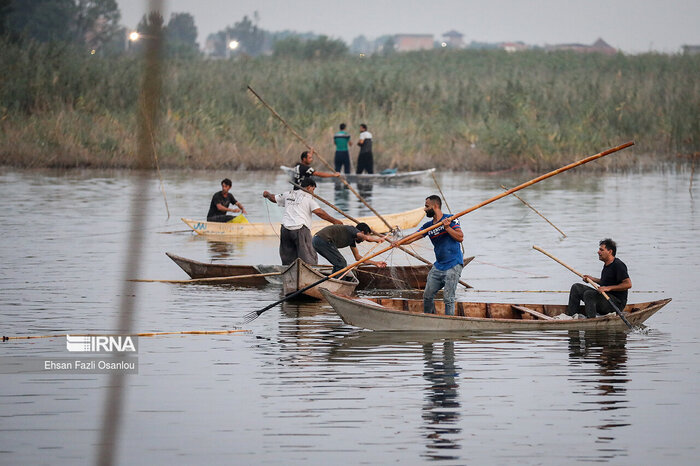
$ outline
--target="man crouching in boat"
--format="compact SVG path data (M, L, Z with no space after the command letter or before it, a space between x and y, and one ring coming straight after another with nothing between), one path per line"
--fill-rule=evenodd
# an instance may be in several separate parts
M463 269L463 257L460 245L464 238L458 219L449 221L450 214L443 214L441 210L441 198L435 194L426 198L425 205L426 216L431 217L433 221L425 222L418 231L424 230L436 224L441 224L441 226L423 234L423 237L428 236L433 244L436 260L428 275L423 297L424 305L424 313L435 314L434 299L435 295L440 289L444 288L445 315L454 315L456 288ZM419 239L419 237L404 244L409 244Z
M312 225L312 213L334 224L343 224L340 220L334 218L322 209L311 195L316 187L315 181L307 177L301 183L302 189L290 191L282 194L274 195L267 191L263 191L263 196L271 202L276 203L285 208L280 229L280 242L279 253L283 265L290 265L298 258L311 265L317 265L317 255L312 245L311 229Z
M312 241L313 246L316 251L333 265L332 273L339 271L347 266L347 262L339 250L341 248L350 247L352 254L358 262L362 258L355 244L365 241L378 243L385 242L384 238L378 236L372 235L370 227L365 223L359 223L355 226L347 225L332 225L324 228L317 232ZM364 264L373 265L381 268L386 267L386 263L382 261L377 261L367 260Z
M578 313L581 300L585 306L585 313L587 318L594 318L599 314L607 314L615 311L600 292L606 292L613 303L623 310L627 301L628 291L632 286L626 265L620 259L616 258L616 243L611 239L605 239L599 242L598 257L604 264L600 278L596 278L589 275L583 275L584 282L589 279L600 285L598 290L577 282L571 287L566 315L571 316Z
M210 206L207 216L207 221L212 222L227 222L232 220L236 217L227 215L226 212L231 212L235 213L240 212L246 214L247 212L240 202L236 200L234 196L229 191L232 186L232 181L227 178L221 181L222 190L214 194ZM238 208L229 208L228 205L234 205Z

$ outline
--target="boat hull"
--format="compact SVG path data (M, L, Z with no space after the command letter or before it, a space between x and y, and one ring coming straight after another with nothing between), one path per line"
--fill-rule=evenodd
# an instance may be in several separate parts
M435 167L430 169L406 172L398 172L386 174L377 173L373 174L342 174L345 179L349 182L366 183L372 183L376 182L387 183L406 183L417 182L436 171ZM283 165L279 168L292 177L293 172L293 168ZM314 180L323 182L332 181L340 181L335 178L330 178L314 177Z
M444 304L436 301L437 314L423 314L422 309L422 301L379 298L375 301L364 298L352 298L323 290L320 292L346 324L371 330L382 331L479 331L550 330L554 329L567 330L594 330L598 329L625 330L627 325L614 313L592 319L558 319L546 320L535 318L528 314L519 312L508 303L456 303L456 316L439 315L439 304ZM625 307L625 316L632 325L639 325L672 300L665 299L646 303L632 304ZM566 305L525 304L521 305L530 308L551 317L564 312Z
M280 223L229 223L211 222L182 218L181 220L199 235L217 237L246 237L279 236L280 228ZM416 227L425 215L423 207L407 211L383 216L391 226L402 230ZM383 221L376 216L360 217L356 220L368 224L371 229L378 233L386 233L388 229ZM312 235L332 223L323 220L313 222L311 231ZM355 222L348 219L341 219L345 225L355 225Z
M166 255L188 274L192 279L209 278L232 277L236 276L260 274L262 273L256 266L248 265L215 264L211 263L205 263L185 258L166 252ZM231 280L232 283L243 286L261 286L268 283L265 277L251 277L249 278ZM216 283L224 284L228 282L221 281Z
M427 276L433 265L416 265L414 266L392 266L384 268L380 268L372 266L360 266L354 270L359 281L358 290L373 289L424 289L427 282ZM470 263L475 257L464 258L464 266Z
M304 262L300 259L296 259L293 263L282 272L283 294L288 295L306 287L326 277L325 275ZM317 299L322 299L321 290L325 290L346 295L351 295L358 284L357 278L351 272L345 277L350 277L350 280L340 280L333 278L329 279L322 283L303 292L305 296Z

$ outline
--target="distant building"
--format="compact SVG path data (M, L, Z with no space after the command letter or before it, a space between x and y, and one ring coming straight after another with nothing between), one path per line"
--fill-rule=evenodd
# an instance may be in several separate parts
M520 42L504 42L499 44L498 48L502 49L509 53L527 50L531 47L524 43L519 41Z
M434 48L434 44L433 35L429 34L399 34L394 36L395 50L401 52L424 50L429 50Z
M580 53L599 53L607 55L615 55L618 51L607 43L602 39L600 38L591 45L579 44L574 43L572 44L558 44L545 47L545 50L550 51L572 51Z
M460 33L455 30L451 30L443 34L442 38L444 43L450 48L460 49L464 48L465 44L463 40L464 35Z
M700 54L700 45L684 45L683 44L682 49L684 55L696 55Z

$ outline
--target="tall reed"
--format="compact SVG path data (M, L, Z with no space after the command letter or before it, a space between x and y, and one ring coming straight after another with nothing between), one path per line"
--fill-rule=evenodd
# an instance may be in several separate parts
M627 140L636 140L636 153L655 154L664 161L700 151L700 56L646 54L637 56L531 52L509 54L497 51L432 51L381 57L354 57L325 61L306 61L267 57L232 61L182 60L165 62L166 74L158 152L162 167L269 168L294 162L303 148L245 90L250 84L315 146L329 157L333 152L332 135L341 121L348 124L354 139L360 123L367 123L374 136L375 166L414 169L435 166L450 169L494 170L519 167L543 170ZM5 164L24 166L61 166L130 167L134 159L137 103L141 65L137 57L107 59L55 44L2 45L0 67L4 70L0 79L0 156ZM631 164L631 157L617 159Z

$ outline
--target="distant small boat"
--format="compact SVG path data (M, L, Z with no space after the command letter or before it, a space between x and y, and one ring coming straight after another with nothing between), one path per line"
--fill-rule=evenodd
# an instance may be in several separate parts
M436 171L435 167L430 169L406 172L401 172L391 169L379 173L371 174L348 174L342 173L343 177L349 182L416 182ZM292 177L293 172L293 168L284 165L279 168ZM327 178L315 177L315 181L334 181L336 178Z
M431 265L395 266L389 266L382 268L370 265L362 265L353 270L359 282L357 290L374 289L424 289ZM238 265L218 263L206 263L189 259L166 252L166 255L185 271L192 279L225 277L275 272L281 272L287 268L281 265ZM265 284L269 281L278 283L278 279L259 277L252 277L244 279L235 280L235 284L257 286ZM464 259L465 266L473 260L474 256ZM324 268L324 266L314 268Z
M211 222L182 218L181 220L199 235L220 237L225 236L245 237L278 236L280 229L280 223L229 223ZM382 216L389 224L402 230L416 227L425 214L424 207L411 210ZM364 222L374 231L378 233L384 233L388 231L385 223L376 216L359 217L358 222ZM324 220L319 220L312 223L312 235L331 223ZM341 219L346 225L356 225L348 219Z
M628 326L613 312L604 316L588 319L556 319L552 317L565 312L567 305L456 302L455 316L444 316L444 302L435 300L436 314L423 314L423 300L417 300L386 298L354 298L325 290L320 290L323 296L346 324L366 329L380 331L439 331L522 330L549 330L553 329L568 330L610 329L623 330ZM671 301L670 298L656 301L627 305L623 311L626 318L633 325L639 325Z
M315 268L300 259L296 259L294 263L287 267L282 273L283 293L288 295L314 283L322 279L326 276ZM320 284L303 292L304 295L318 299L322 299L321 290L327 290L348 295L352 294L359 283L357 279L351 271L342 279L331 278Z

